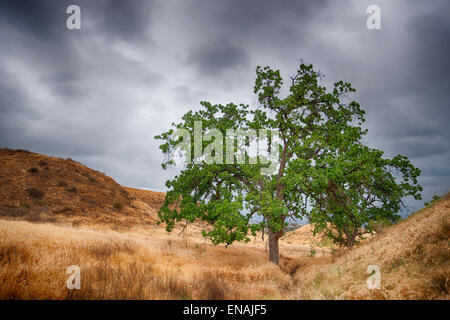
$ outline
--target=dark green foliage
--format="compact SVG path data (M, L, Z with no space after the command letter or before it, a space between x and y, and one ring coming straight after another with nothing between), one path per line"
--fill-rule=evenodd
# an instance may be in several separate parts
M123 206L120 202L117 202L113 203L113 208L117 210L121 210L123 207Z
M427 206L430 204L431 204L440 199L441 199L441 197L437 195L434 195L432 198L431 202L425 202L424 205Z
M321 159L313 165L302 166L297 169L302 173L291 176L303 190L307 190L309 194L311 209L308 214L310 222L314 224L315 232L323 231L338 244L351 247L363 233L371 233L373 229L372 222L376 221L385 225L398 221L403 197L412 196L416 199L420 199L420 193L422 189L416 182L421 170L414 167L407 158L399 155L391 159L383 158L381 151L357 144L352 144L348 148L340 150Z

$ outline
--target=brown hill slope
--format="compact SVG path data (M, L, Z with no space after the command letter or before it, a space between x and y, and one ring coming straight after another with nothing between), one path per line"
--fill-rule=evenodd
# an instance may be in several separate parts
M296 272L296 279L301 285L303 294L302 298L325 299L450 299L450 194L446 194L443 198L429 205L393 226L383 230L366 242L350 250L345 250L335 255L333 263L326 263L321 266L318 265L319 260L306 263ZM370 264L380 267L381 283L379 290L369 290L366 285L366 281L369 276L367 269Z
M0 149L0 215L6 217L19 218L31 221L53 221L57 220L80 221L80 216L84 222L89 221L112 223L119 225L129 225L135 223L155 223L157 216L157 211L164 198L164 193L127 188L120 185L111 178L100 172L91 169L73 160L51 157L23 150Z

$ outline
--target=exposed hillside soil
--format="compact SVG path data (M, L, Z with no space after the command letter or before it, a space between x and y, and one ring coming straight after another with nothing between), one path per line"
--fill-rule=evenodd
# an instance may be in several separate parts
M155 223L158 209L161 205L164 198L164 193L127 188L120 185L111 178L100 172L89 168L73 160L51 157L22 150L0 149L0 215L5 217L20 218L32 221L56 221L61 220L78 222L81 217L83 222L92 221L100 223L113 223L117 225L132 225L136 223Z

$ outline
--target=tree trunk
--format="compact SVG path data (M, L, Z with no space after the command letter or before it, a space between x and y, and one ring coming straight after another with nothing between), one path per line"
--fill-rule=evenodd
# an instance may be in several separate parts
M347 241L347 247L352 248L354 246L357 234L355 233L357 232L353 233L349 239Z
M268 232L269 236L269 261L270 261L278 265L279 263L279 233L272 232L269 228Z
M352 248L354 246L356 238L358 234L358 227L354 227L354 228L351 234L348 232L346 233L347 239L347 247Z

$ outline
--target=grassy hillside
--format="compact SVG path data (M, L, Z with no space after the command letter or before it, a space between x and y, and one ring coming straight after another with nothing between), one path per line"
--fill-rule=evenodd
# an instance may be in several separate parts
M307 271L297 273L296 278L299 282L305 297L312 298L341 299L449 299L450 279L450 193L440 200L420 210L394 226L385 229L368 241L350 251L344 251L337 254L334 262L311 270L310 274L304 275ZM381 272L381 290L368 290L365 283L368 276L366 272L369 265L379 265Z
M56 158L21 150L0 149L0 215L4 217L23 219L29 221L55 222L60 221L72 222L76 224L85 223L112 223L118 227L127 227L135 224L154 223L157 217L157 212L164 198L164 193L127 188L120 185L111 178L100 172L91 169L73 160Z

